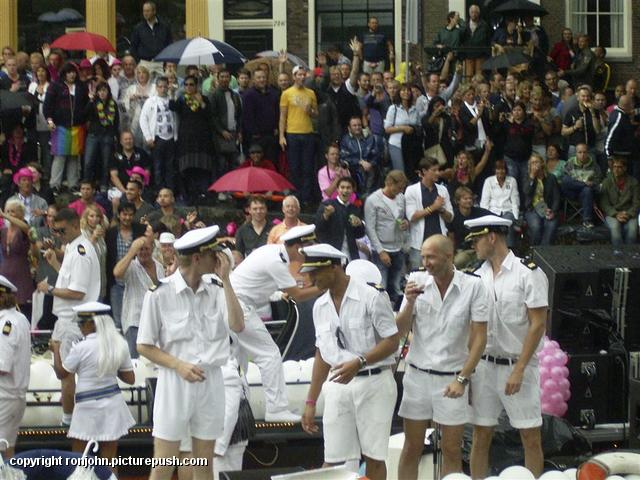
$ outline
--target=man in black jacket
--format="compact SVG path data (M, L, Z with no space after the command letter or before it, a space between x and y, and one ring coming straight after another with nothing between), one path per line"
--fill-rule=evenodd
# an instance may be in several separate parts
M172 38L170 26L164 22L160 22L156 14L156 6L154 2L148 1L143 4L143 14L144 20L135 26L131 36L131 54L135 57L137 61L144 60L151 61L167 46L172 43Z
M356 240L366 234L361 210L350 202L356 186L355 181L350 177L343 177L337 184L338 198L322 202L316 214L316 233L319 243L327 243L348 255L350 260L358 259L359 255Z
M605 152L608 158L615 156L620 157L625 157L630 168L633 177L640 180L640 159L637 153L637 142L635 136L636 127L632 123L632 117L634 114L634 98L628 95L624 95L619 98L618 104L609 117L608 134L605 143Z

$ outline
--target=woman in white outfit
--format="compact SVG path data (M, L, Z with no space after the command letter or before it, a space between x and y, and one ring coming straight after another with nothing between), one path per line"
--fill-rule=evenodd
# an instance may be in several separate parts
M107 314L111 307L97 302L89 302L73 308L76 314L76 319L84 339L72 346L63 363L59 353L59 346L53 345L54 355L54 368L60 378L78 374L74 408L68 437L73 439L72 444L73 451L82 452L90 439L99 441L101 458L114 458L117 454L117 440L127 434L129 429L135 422L121 393L118 384L118 378L128 384L133 384L135 380L131 359L126 341L117 331L112 318Z

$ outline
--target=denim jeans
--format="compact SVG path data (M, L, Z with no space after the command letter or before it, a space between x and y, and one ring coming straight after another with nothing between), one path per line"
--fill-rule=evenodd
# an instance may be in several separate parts
M638 232L638 221L636 216L632 217L625 223L621 223L614 217L606 216L605 221L610 232L612 245L618 247L624 244L634 244L637 242Z
M301 202L306 203L312 200L313 190L313 181L315 177L315 139L313 134L294 134L286 133L287 149L287 159L289 166L291 181L296 188L298 197Z
M566 197L573 200L579 199L581 204L581 211L583 222L593 222L593 212L594 192L595 186L588 186L583 182L574 179L568 176L564 176L561 183L562 194Z
M124 285L116 283L111 286L110 293L110 300L112 313L115 324L117 328L121 328L121 319L123 299L124 289Z
M528 227L530 239L530 243L532 246L541 245L550 245L553 243L558 226L558 219L554 217L554 219L550 220L540 217L536 211L530 211L525 214Z
M504 159L507 166L507 174L512 177L516 179L520 198L520 205L524 205L524 200L523 187L526 183L528 178L528 163L515 160L505 155Z
M175 158L175 142L173 139L165 140L156 136L154 142L154 146L151 152L153 163L154 184L157 189L168 188L175 191L175 170L174 166Z
M373 261L380 271L382 278L381 284L386 289L393 305L403 295L400 286L401 277L404 269L405 261L405 254L401 251L396 252L387 252L391 259L391 265L388 267L384 265L380 258L378 253L374 252L373 257Z
M125 333L125 338L128 345L131 358L139 358L139 355L137 351L137 343L138 327L134 326L130 326Z
M112 135L108 134L97 134L89 133L86 140L84 158L84 179L95 180L97 171L99 172L98 176L99 184L105 186L109 184L109 177L108 166L114 150L114 139Z

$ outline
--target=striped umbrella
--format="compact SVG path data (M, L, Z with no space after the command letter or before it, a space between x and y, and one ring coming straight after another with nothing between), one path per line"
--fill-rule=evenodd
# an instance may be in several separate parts
M182 65L208 65L238 63L245 63L246 59L244 55L232 46L224 42L200 37L196 37L191 39L186 39L175 42L165 48L153 59L158 62L170 62Z

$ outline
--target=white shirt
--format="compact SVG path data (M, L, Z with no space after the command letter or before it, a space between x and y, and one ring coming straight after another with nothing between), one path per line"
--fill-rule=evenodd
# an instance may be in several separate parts
M468 344L471 322L485 323L489 321L489 298L481 279L475 275L464 273L456 270L443 299L433 276L423 271L412 272L408 280L424 286L424 292L417 296L413 311L413 338L406 361L422 369L430 369L447 372L460 371L468 357ZM405 308L406 298L400 309Z
M63 363L63 368L70 373L77 373L78 376L76 390L77 393L89 391L107 387L117 384L117 375L119 371L133 371L133 366L127 345L125 341L118 342L111 347L121 349L121 361L116 371L110 372L106 375L102 377L98 376L99 345L96 332L86 336L83 340L76 343L72 346L69 353Z
M421 218L416 222L411 222L411 219L416 211L423 210L422 197L422 191L421 182L419 181L407 187L405 191L406 219L410 221L410 246L414 249L420 250L424 240L424 225L425 219ZM445 186L438 184L434 184L439 196L444 197L444 208L453 218L453 209L448 191ZM441 233L446 236L448 231L446 224L442 216L438 214L439 218Z
M499 184L495 175L485 179L483 187L480 204L481 207L489 210L497 215L500 215L505 212L509 212L513 214L516 219L518 219L519 213L519 198L518 187L516 179L510 176L506 176L502 188Z
M465 101L464 103L467 109L470 111L474 118L479 118L476 124L478 132L477 141L482 145L486 144L487 137L484 125L483 124L482 118L478 116L477 103L471 105Z
M139 324L143 300L146 293L153 285L153 281L137 258L135 258L130 264L125 273L123 280L125 288L124 289L121 318L122 324L122 329L125 333L131 327L137 327ZM161 263L154 259L152 259L155 267L157 279L159 280L165 277L164 269Z
M313 309L313 318L316 334L316 345L324 361L332 366L355 359L360 355L364 355L376 346L378 340L392 336L398 332L392 307L388 295L384 292L351 276L349 283L343 297L339 314L336 311L330 292L326 292L315 301ZM367 367L372 368L394 364L393 355ZM339 335L345 348L341 348L338 342Z
M500 270L495 277L490 262L486 261L476 272L482 279L488 291L491 314L488 328L486 353L497 357L516 358L521 354L523 343L529 328L528 309L533 308L548 307L548 280L544 272L538 267L531 271L511 250L503 262ZM529 363L538 364L535 354Z
M411 106L407 112L404 107L397 105L392 105L388 108L386 117L384 121L384 127L386 128L394 126L411 126L415 128L419 123L417 110L415 106ZM398 132L390 135L388 140L389 144L401 148L403 132Z
M24 399L29 385L31 357L31 347L30 324L26 317L14 308L0 310L0 373L0 399Z
M63 260L56 283L54 288L67 289L84 293L84 297L78 300L65 299L55 296L53 300L53 313L60 318L71 319L75 316L72 307L91 301L97 301L100 293L100 266L98 257L92 243L84 235L80 235L66 246Z
M174 274L161 280L158 287L153 291L148 291L144 298L140 319L137 343L157 346L161 350L189 363L207 367L224 365L229 357L229 338L228 315L223 288L209 280L202 279L195 293L186 283L179 269Z
M238 299L246 305L259 309L269 305L269 297L278 290L294 287L298 284L289 271L289 259L284 244L268 244L253 250L249 256L231 273L231 283Z

